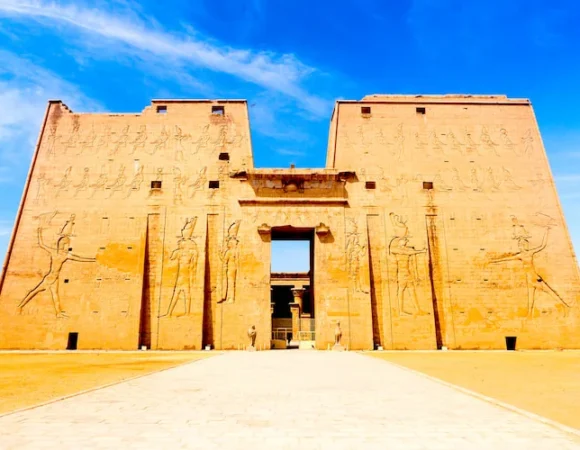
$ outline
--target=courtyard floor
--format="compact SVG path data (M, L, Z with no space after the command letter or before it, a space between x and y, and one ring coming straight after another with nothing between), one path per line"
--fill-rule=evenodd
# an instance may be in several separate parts
M504 408L402 367L354 352L272 351L268 352L230 352L141 377L35 408L0 417L0 449L42 448L140 448L253 449L494 449L580 449L580 434Z

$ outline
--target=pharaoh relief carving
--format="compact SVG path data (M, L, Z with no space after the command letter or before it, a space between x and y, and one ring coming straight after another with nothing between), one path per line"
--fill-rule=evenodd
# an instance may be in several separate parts
M111 127L107 125L107 126L104 127L103 132L100 136L97 145L97 152L108 149L112 141L112 136Z
M156 139L152 141L148 152L151 154L156 154L158 151L162 151L166 150L167 144L170 136L165 126L163 126L160 133Z
M90 186L93 190L89 198L93 199L97 192L104 192L106 188L108 180L108 176L106 170L107 169L103 166L101 170L101 172L97 180L92 184Z
M349 224L346 235L346 249L347 269L354 292L369 293L369 287L365 276L363 262L368 257L367 246L361 243L360 234L357 223L354 219L347 219Z
M207 124L202 127L202 130L199 136L197 141L195 143L195 149L192 154L197 154L201 151L203 153L205 152L209 145L211 138L209 131L210 124Z
M406 222L402 217L390 212L390 219L396 234L391 240L389 246L389 253L395 256L396 265L397 289L397 302L399 315L412 315L413 313L407 311L405 303L406 298L409 296L417 315L425 315L427 313L421 309L418 300L416 289L421 280L419 274L418 263L417 259L418 255L426 253L426 249L419 250L409 245L409 240L410 236Z
M47 156L50 158L54 158L56 154L56 144L58 140L60 140L61 136L56 134L57 132L57 127L55 126L50 126L50 129L49 134L47 139L48 143L47 148Z
M238 266L238 241L237 237L241 221L237 220L231 224L228 230L225 246L225 249L220 253L222 267L221 274L221 295L218 303L226 302L225 303L235 303L235 296L237 276Z
M79 147L78 146L80 135L80 125L78 122L74 122L72 128L72 129L67 140L63 141L63 152L66 153L71 149Z
M137 192L141 190L141 187L144 181L144 167L140 165L136 169L135 173L129 185L127 192L127 194L125 198L129 198L133 192Z
M121 131L116 141L114 141L113 145L110 151L109 150L109 155L112 156L116 155L120 152L124 151L129 141L129 133L130 125L126 125Z
M77 256L70 251L71 239L75 222L75 216L73 213L68 220L61 226L60 231L57 235L53 246L45 244L43 232L52 227L52 221L59 212L55 212L43 214L38 217L39 223L37 230L37 238L38 246L48 254L49 258L48 266L42 279L34 288L30 290L18 305L19 312L22 313L24 307L38 295L46 291L50 294L53 303L55 314L57 318L63 318L67 317L61 306L59 292L60 273L64 265L67 261L81 262L95 262L97 258Z
M74 195L72 196L77 197L80 192L84 192L88 190L89 189L90 181L90 171L88 167L83 168L83 175L81 181L73 186L75 191Z
M174 157L175 161L184 161L185 157L184 155L186 150L183 144L191 139L191 134L184 134L181 128L176 125L173 137L174 141Z
M121 164L117 177L114 182L106 187L106 189L110 190L108 198L110 198L117 192L124 190L125 185L127 178L125 174L125 166Z
M89 132L85 135L79 143L80 145L77 155L83 154L85 151L89 152L95 148L96 138L97 140L97 135L94 129L94 125L92 125Z
M188 178L183 176L181 170L177 167L173 167L173 201L175 205L179 205L183 204L183 188Z
M169 305L166 313L158 317L171 317L180 299L183 299L183 314L187 315L191 314L191 289L194 284L198 260L198 251L193 234L198 217L187 218L181 230L181 236L177 244L177 248L171 253L170 260L175 262L176 266L176 277Z
M33 202L35 204L46 204L46 186L50 184L50 180L46 176L45 172L41 172L36 180L37 185L36 186L36 193L35 198Z
M480 137L480 141L484 147L485 148L492 151L496 156L500 156L497 150L498 145L491 137L487 128L487 127L483 126L481 132Z
M532 236L519 221L516 216L511 216L512 220L512 239L517 241L518 251L496 259L489 261L489 264L498 264L512 261L516 261L520 263L526 281L528 318L533 318L535 300L538 293L543 293L554 301L555 303L563 305L566 313L570 306L550 285L546 280L538 271L535 265L534 257L545 249L548 243L549 232L551 228L557 225L554 219L546 215L539 213L534 218L537 226L544 228L544 233L540 244L532 247L530 243Z

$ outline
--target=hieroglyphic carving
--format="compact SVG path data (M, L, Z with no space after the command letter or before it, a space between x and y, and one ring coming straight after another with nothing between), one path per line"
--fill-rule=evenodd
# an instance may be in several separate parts
M473 140L472 135L472 134L469 129L465 128L464 139L466 153L469 154L475 153L479 154L478 148L478 144Z
M214 148L212 152L212 154L216 152L217 151L221 151L225 148L227 140L228 129L228 125L221 125L218 131L218 135L214 142Z
M63 153L67 153L69 149L77 147L79 142L80 134L79 129L80 131L80 124L76 121L73 125L72 130L67 140L63 142Z
M99 140L97 144L97 152L103 149L104 150L108 149L108 148L112 141L112 136L111 127L107 125L107 126L104 127L103 134L100 135Z
M221 295L218 303L224 302L227 303L235 303L235 298L236 282L238 267L238 241L237 237L241 221L237 220L230 225L227 236L224 250L221 254L222 267L221 274Z
M411 315L412 313L405 311L405 293L408 292L418 315L422 315L427 314L420 307L417 296L416 287L420 280L418 269L417 255L426 253L426 249L418 250L408 245L410 237L406 223L401 217L391 212L390 219L395 231L395 235L391 240L389 247L390 254L395 255L395 259L397 266L396 272L397 280L397 291L398 311L399 315Z
M123 190L124 189L127 178L125 174L125 166L121 164L116 180L110 185L106 188L111 190L110 191L108 198L111 198L115 193Z
M396 126L396 133L394 137L394 155L396 159L400 160L404 153L405 148L404 145L405 137L402 122Z
M461 153L463 153L463 143L459 141L459 140L451 130L450 130L447 135L447 143L450 144L452 149L457 151Z
M174 140L174 159L177 161L182 161L185 159L184 155L185 149L184 145L184 141L187 141L191 139L191 134L184 134L181 128L176 125L175 127L175 131L173 136Z
M198 139L195 143L195 149L192 154L196 154L200 152L200 151L204 152L206 148L207 148L211 138L209 132L209 124L207 124L202 127L202 131Z
M39 216L39 225L37 229L37 237L39 247L48 253L50 260L48 269L39 284L29 291L24 298L18 305L19 312L22 313L23 308L40 293L49 290L54 307L56 318L62 318L67 317L61 307L59 293L59 280L61 271L64 265L68 261L85 262L95 262L97 258L82 257L74 254L69 251L75 218L73 213L69 219L62 227L60 232L57 236L54 247L45 244L43 236L43 230L49 228L53 218L57 215L57 211Z
M97 136L97 135L94 129L94 125L92 125L90 130L84 138L79 142L80 145L79 152L76 154L79 155L83 153L87 150L90 151L95 147L95 143Z
M510 171L504 167L502 167L503 181L502 179L501 185L507 189L510 190L514 191L516 190L520 190L521 188L513 179Z
M195 280L198 258L198 254L197 245L194 240L193 234L197 220L197 217L187 218L181 232L181 236L178 242L177 248L171 253L170 261L176 261L177 266L176 271L177 273L171 299L166 313L160 317L172 316L179 299L183 297L184 305L184 314L190 315L191 311L191 288Z
M546 293L552 299L563 304L566 308L570 308L569 304L563 300L561 296L550 286L538 272L535 266L534 256L546 248L550 229L556 224L550 216L542 215L537 215L543 220L545 229L541 244L535 247L530 248L530 242L531 236L519 222L516 216L511 216L512 220L512 239L517 240L518 251L503 257L495 259L490 261L491 265L511 261L521 261L526 280L528 304L528 318L533 318L534 306L537 291Z
M506 129L501 127L500 132L500 140L503 146L509 150L514 151L515 146L508 135L508 133Z
M350 226L346 234L346 247L347 269L354 292L369 293L369 288L364 279L364 272L363 261L368 257L367 246L360 243L360 233L358 230L358 225L354 219L348 218Z
M59 183L54 185L57 189L55 194L55 198L58 198L62 191L65 191L71 183L70 175L72 170L72 166L69 166L65 171Z
M89 173L89 169L90 168L86 167L83 170L83 176L80 182L77 184L73 186L75 190L74 197L77 197L79 193L88 190L90 182L89 177L90 177Z
M196 192L202 190L207 182L207 178L206 174L207 170L207 166L203 166L200 170L197 176L188 187L189 198L193 198Z

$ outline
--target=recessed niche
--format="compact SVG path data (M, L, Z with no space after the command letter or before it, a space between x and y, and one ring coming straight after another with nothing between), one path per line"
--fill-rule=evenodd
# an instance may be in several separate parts
M212 180L214 181L209 181L209 188L212 189L219 189L220 185L218 180Z
M151 189L161 189L162 187L162 181L151 181Z
M426 190L432 190L433 188L433 182L423 182L423 189Z
M369 190L373 190L376 189L376 182L372 181L369 181L365 182L365 188Z
M223 153L220 153L218 159L222 161L228 161L230 160L229 153L225 152L221 152Z
M225 106L215 105L213 106L212 107L212 114L217 115L221 115L222 117L225 113Z

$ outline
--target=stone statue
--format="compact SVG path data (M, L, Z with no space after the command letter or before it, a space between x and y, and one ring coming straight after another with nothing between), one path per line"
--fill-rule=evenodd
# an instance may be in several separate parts
M335 341L333 348L334 351L343 351L344 347L341 345L342 331L340 326L340 322L337 322L334 333L334 337Z
M247 332L248 336L250 339L250 346L248 350L255 350L255 342L257 334L255 326L256 325L252 325L248 330Z

